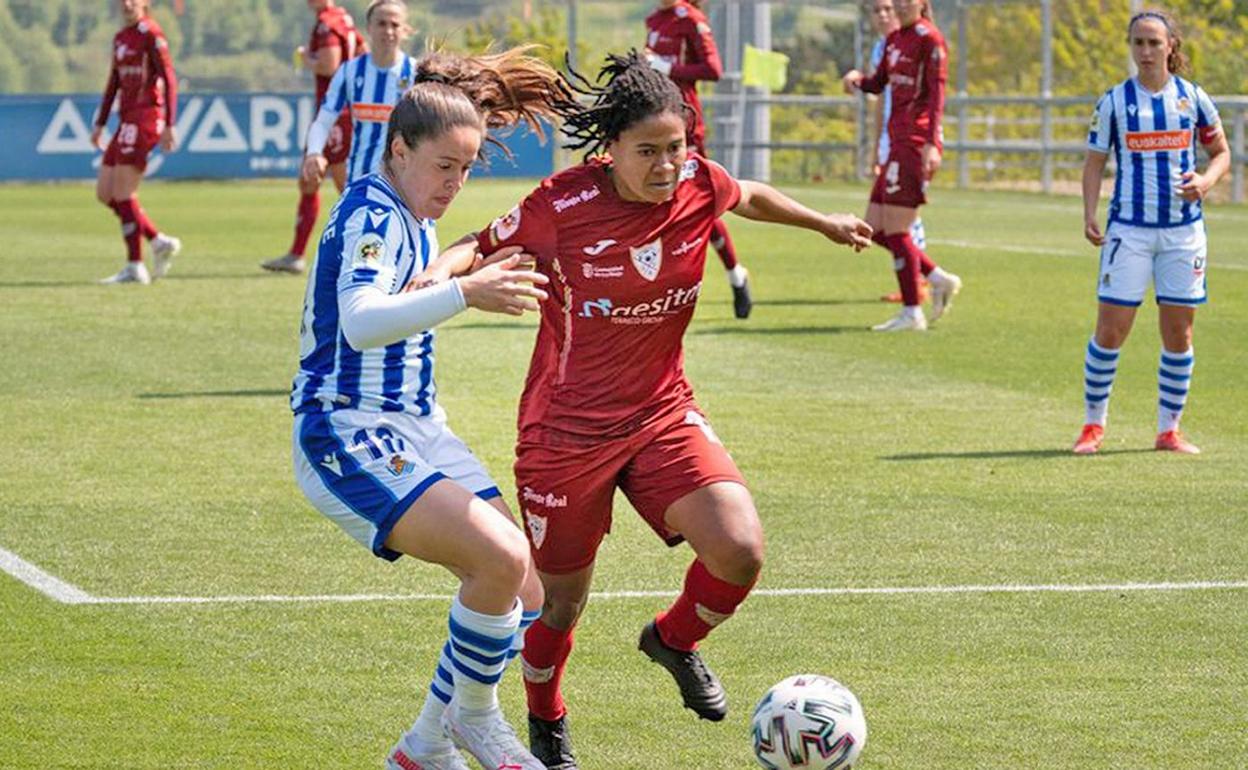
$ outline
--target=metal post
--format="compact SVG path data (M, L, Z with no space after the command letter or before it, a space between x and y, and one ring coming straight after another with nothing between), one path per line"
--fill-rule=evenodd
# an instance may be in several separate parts
M577 53L577 28L578 24L577 13L577 0L568 0L568 31L567 35L568 43L568 55L570 64L574 69L578 68Z
M965 148L969 140L968 80L967 17L967 9L962 0L958 0L956 9L957 17L957 94L959 98L958 115L958 138L959 144L957 172L957 185L961 190L970 186L970 161L969 154Z
M1046 194L1051 193L1053 188L1052 121L1052 108L1053 56L1052 51L1053 39L1052 0L1042 0L1042 25L1043 67L1041 88L1043 101L1041 123L1042 121L1042 189Z
M866 100L865 94L860 94L855 106L854 177L862 181L870 165L865 163L868 140ZM860 12L854 28L854 68L865 72L863 51L865 42L864 27L866 21Z

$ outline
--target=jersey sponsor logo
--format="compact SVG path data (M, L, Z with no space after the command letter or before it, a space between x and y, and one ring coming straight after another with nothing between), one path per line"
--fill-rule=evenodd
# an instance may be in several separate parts
M492 239L495 245L500 244L515 235L519 228L521 220L521 211L518 205L497 219L492 223L491 230Z
M128 46L124 43L119 43L116 47L116 51L115 56L118 61L124 60L127 56L129 52Z
M548 492L544 494L536 491L526 485L521 492L521 497L523 502L539 505L550 509L565 508L568 506L568 499L567 495L556 496L555 494Z
M1129 150L1135 152L1148 152L1182 150L1191 147L1191 130L1169 130L1165 131L1139 132L1126 132L1126 145Z
M353 268L374 269L378 268L385 253L385 240L377 233L368 233L361 236L357 242L354 251L352 264Z
M901 51L894 47L889 47L886 53L889 63L890 69L895 68L901 56Z
M384 123L388 122L390 115L393 110L393 106L385 104L358 103L351 105L351 112L354 119L363 122L369 122Z
M691 242L687 241L682 241L681 245L672 252L673 256L679 257L684 255L695 249L697 247L703 242L704 238L697 238Z
M548 528L548 521L547 517L534 514L525 508L524 515L525 520L534 548L540 550L544 542Z
M576 193L553 201L552 205L556 213L560 214L583 203L594 199L599 196L600 190L596 185L589 188L584 189Z
M661 269L663 256L662 237L652 242L638 247L630 247L630 254L632 263L640 275L648 281L655 281Z
M588 279L608 279L623 278L625 270L625 265L598 266L588 263L582 263L582 270L583 276Z
M617 244L617 241L613 239L603 239L591 246L587 246L582 249L583 253L590 256L597 256L609 247Z
M615 324L649 324L660 323L667 317L692 308L700 295L701 281L690 287L677 287L669 288L662 297L630 305L616 305L612 299L604 297L583 302L580 314L580 318L604 318Z

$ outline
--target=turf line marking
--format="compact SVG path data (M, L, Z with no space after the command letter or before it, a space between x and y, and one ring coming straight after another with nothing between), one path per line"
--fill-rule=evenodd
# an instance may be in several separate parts
M1085 593L1238 590L1248 589L1247 581L1216 581L1096 584L1014 584L890 587L796 588L759 589L752 592L754 596L787 597L875 595L918 595L1016 593ZM264 595L242 596L163 596L89 597L76 603L105 605L230 604L396 602L405 601L450 601L450 594L346 594L342 595ZM625 591L591 592L593 600L670 599L676 595L675 591Z
M1010 253L1027 254L1073 258L1086 258L1095 259L1097 255L1095 250L1091 248L1086 252L1011 244L1003 244L953 239L929 238L928 242L934 245L961 248L992 250ZM1248 265L1240 264L1225 264L1214 262L1209 265L1210 269L1248 271Z
M48 573L0 546L0 569L43 594L59 602L67 604L78 604L91 603L97 599L79 588Z

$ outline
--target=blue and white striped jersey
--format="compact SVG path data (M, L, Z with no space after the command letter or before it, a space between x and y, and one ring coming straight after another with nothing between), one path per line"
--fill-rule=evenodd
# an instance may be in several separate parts
M434 409L436 390L433 377L434 353L434 332L430 330L384 347L358 351L349 345L340 327L339 295L356 287L373 286L388 294L400 293L413 276L423 271L438 252L434 220L414 218L394 188L382 175L369 175L351 184L333 209L319 244L315 266L307 284L301 330L300 369L293 382L291 405L296 414L349 408L370 411L406 411L428 416Z
M352 144L347 165L348 182L379 171L390 113L413 81L416 69L416 60L401 51L395 66L382 70L373 63L372 54L364 54L343 64L333 76L316 119L327 126L331 126L344 109L350 108L353 122Z
M890 141L887 128L891 115L892 107L891 88L886 85L880 97L883 101L881 127L877 157L877 163L881 165L885 164L888 158L890 147ZM873 46L870 56L870 67L872 71L878 69L882 62L886 45L886 37L879 37Z
M1201 203L1184 201L1176 191L1185 172L1195 170L1197 137L1203 144L1212 141L1220 129L1220 119L1215 105L1202 88L1177 76L1172 76L1161 92L1154 94L1144 88L1136 78L1130 78L1109 90L1099 101L1092 119L1087 145L1089 150L1106 154L1113 152L1117 168L1114 189L1109 210L1109 221L1151 228L1182 226L1202 218Z

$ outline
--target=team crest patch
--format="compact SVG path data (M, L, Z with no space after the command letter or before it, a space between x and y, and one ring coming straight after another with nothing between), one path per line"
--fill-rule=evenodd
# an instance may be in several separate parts
M678 182L682 182L694 178L698 169L699 165L697 160L691 158L686 160L682 167L678 178Z
M410 86L410 81L408 77L400 77L397 83L399 92L407 91L409 84Z
M548 520L547 517L535 515L526 509L524 512L524 516L534 548L540 550L546 537Z
M661 269L662 259L662 239L660 238L652 242L639 247L630 248L630 254L632 263L642 277L649 281L655 281Z
M675 15L679 18L684 18L688 16L688 8L684 6L677 6L675 9Z
M386 468L393 476L400 477L407 475L413 472L415 466L400 455L394 453L387 463Z
M1191 113L1192 109L1190 100L1186 97L1181 97L1177 103L1177 108L1179 112L1186 114Z
M369 233L362 236L357 242L354 252L353 267L358 268L377 269L380 265L385 253L385 243L383 238L375 233Z
M1095 132L1100 131L1100 115L1098 110L1092 114L1090 121L1089 130Z
M515 206L508 212L494 221L491 228L493 241L495 245L503 242L515 235L519 228L521 220L521 214L519 206Z

